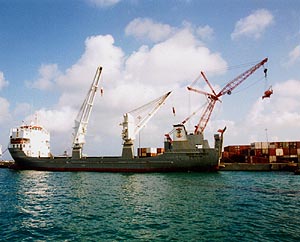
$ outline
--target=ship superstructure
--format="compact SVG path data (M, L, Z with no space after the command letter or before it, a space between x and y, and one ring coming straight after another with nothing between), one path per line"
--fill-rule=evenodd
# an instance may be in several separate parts
M27 156L32 157L51 157L50 150L50 135L48 131L39 125L22 125L17 128L11 129L10 134L10 142L8 148L11 149L18 149L24 152Z

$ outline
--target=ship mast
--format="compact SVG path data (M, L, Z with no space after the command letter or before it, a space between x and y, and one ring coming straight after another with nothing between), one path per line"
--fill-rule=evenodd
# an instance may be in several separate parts
M102 68L100 65L97 69L91 86L77 116L75 120L74 135L72 150L72 158L81 158L82 156L82 150L83 146L85 143L85 137L87 129L88 122L90 117L94 101L100 78L101 72L102 72Z

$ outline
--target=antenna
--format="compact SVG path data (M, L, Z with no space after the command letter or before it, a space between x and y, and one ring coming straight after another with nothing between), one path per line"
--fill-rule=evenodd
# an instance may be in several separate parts
M268 130L269 129L265 128L266 136L266 140L268 144Z

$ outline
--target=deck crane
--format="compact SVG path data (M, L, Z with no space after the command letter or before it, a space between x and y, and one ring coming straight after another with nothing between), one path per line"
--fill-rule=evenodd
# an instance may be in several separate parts
M123 115L123 123L121 124L123 127L122 134L122 138L124 141L123 145L122 158L134 158L133 144L136 136L154 115L164 103L171 93L170 91L162 96L146 104Z
M77 116L75 120L74 134L72 150L72 158L81 158L82 156L82 150L83 146L85 143L85 136L87 131L87 127L90 116L92 109L95 97L97 91L101 73L102 72L102 68L100 65L97 69L91 86Z
M194 92L206 95L209 99L209 102L202 114L202 115L198 123L195 127L194 134L199 133L197 132L203 133L204 130L210 118L215 105L217 101L222 101L218 98L226 94L230 95L235 88L239 85L258 69L263 66L268 60L268 58L266 58L261 61L249 69L238 76L227 84L218 94L216 93L203 72L201 72L201 75L210 88L212 92L213 93L208 93L189 86L188 85L187 89Z

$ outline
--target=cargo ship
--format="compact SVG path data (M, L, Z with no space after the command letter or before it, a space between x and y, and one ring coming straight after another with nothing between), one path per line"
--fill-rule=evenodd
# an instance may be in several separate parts
M102 67L98 67L93 82L85 99L75 120L75 130L73 140L72 155L53 156L50 151L50 135L44 127L38 124L24 125L11 129L8 149L15 162L10 168L18 170L64 171L118 172L186 172L217 171L219 167L220 158L222 147L223 133L218 133L214 135L215 143L213 148L210 148L207 140L205 140L202 132L194 133L187 132L184 123L174 125L172 130L173 138L169 135L165 136L164 147L160 149L160 152L151 152L149 156L144 154L134 155L134 143L135 137L139 132L160 108L171 93L171 91L145 105L123 115L122 131L123 147L122 156L98 156L96 157L83 155L82 150L85 143L85 137L88 123L98 86ZM141 114L143 109L144 115Z
M215 134L215 148L209 148L207 140L204 140L201 134L196 135L187 133L183 125L174 125L176 132L172 143L168 140L165 141L164 153L151 153L151 155L128 157L128 147L123 147L123 152L122 156L100 157L92 157L56 156L52 156L48 149L48 139L39 140L43 142L34 143L33 137L38 135L37 133L45 132L44 128L40 126L28 126L26 125L12 130L10 138L9 151L15 163L11 168L19 170L65 171L83 171L106 172L174 172L205 171L217 171L219 168L219 149L221 145L220 135ZM39 147L35 146L39 143Z

